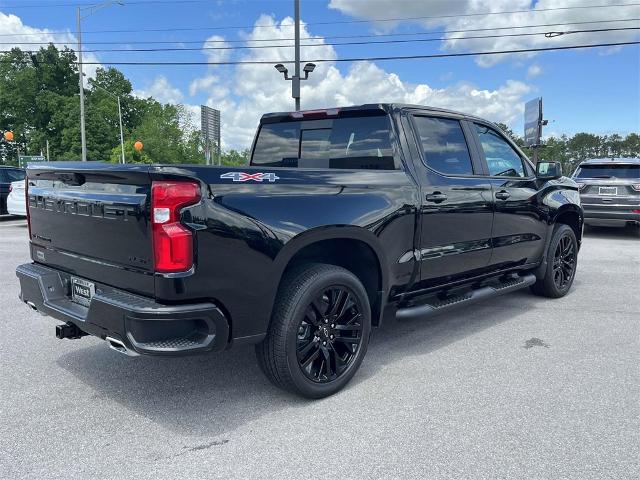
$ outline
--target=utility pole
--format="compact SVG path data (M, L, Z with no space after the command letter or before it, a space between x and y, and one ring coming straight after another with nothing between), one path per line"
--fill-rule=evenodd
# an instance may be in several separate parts
M80 107L80 121L81 139L82 161L87 161L86 141L85 124L84 94L83 79L82 56L81 24L81 8L77 7L77 24L78 46L78 61L79 83Z
M122 119L121 106L120 97L118 94L117 99L118 108L119 120L120 133L121 153L121 158L122 164L125 164L124 139L123 141L123 128Z
M294 49L295 64L294 69L294 75L292 79L292 96L295 100L295 110L298 111L301 109L300 102L300 0L294 0L294 15L295 19L294 34L294 40L295 44Z

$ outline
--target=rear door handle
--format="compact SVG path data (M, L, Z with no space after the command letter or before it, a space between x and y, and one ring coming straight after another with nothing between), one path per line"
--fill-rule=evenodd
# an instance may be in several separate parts
M447 199L447 195L441 192L437 191L426 195L426 201L436 203L440 203L446 200Z
M495 196L497 199L504 200L508 199L510 197L510 193L506 191L503 190L496 193Z

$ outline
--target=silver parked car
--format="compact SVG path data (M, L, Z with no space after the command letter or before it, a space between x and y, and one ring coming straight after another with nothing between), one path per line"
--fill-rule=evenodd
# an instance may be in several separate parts
M612 159L593 159L582 162L578 167L573 175L573 179L577 182L580 188L580 195L583 208L585 224L599 226L624 226L628 224L640 225L640 158L616 158Z

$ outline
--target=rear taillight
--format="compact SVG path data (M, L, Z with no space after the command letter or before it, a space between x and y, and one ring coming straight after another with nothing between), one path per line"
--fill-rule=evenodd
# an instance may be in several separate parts
M9 192L10 194L13 190L13 186L11 183L9 186Z
M188 271L193 265L193 241L192 232L180 223L180 210L185 207L200 202L200 188L198 183L186 181L159 181L152 183L151 200L151 216L153 236L153 247L156 272L166 273Z
M640 184L632 184L632 188L636 191L640 191Z

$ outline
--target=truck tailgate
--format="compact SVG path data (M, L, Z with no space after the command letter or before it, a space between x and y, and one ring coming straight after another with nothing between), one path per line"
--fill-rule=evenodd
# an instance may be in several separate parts
M30 221L32 257L36 262L52 266L84 278L122 287L145 294L154 294L152 241L149 211L151 181L148 166L129 166L102 164L75 163L41 166L28 170L28 205Z

